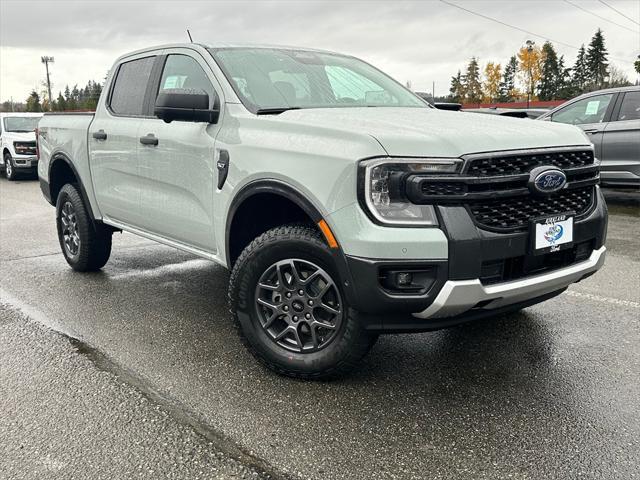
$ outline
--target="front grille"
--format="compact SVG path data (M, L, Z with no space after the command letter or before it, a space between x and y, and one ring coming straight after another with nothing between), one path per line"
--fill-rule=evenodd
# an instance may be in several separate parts
M557 167L561 169L568 169L590 165L594 163L594 158L593 151L589 150L581 151L566 151L511 154L502 154L473 159L469 160L466 173L471 176L479 176L483 177L494 176L513 175L525 173L538 166L545 165L549 165Z
M468 203L469 210L479 226L494 230L523 230L528 228L529 220L538 217L543 217L566 212L574 212L578 218L589 212L594 201L594 186L585 187L561 191L548 197L534 197L529 195Z
M413 204L461 205L467 209L479 228L502 233L527 230L531 219L565 213L574 212L577 219L587 215L595 204L595 186L599 181L599 162L594 158L592 149L564 149L560 150L539 149L535 150L475 154L464 157L465 165L461 173L456 175L411 174L405 175L400 191ZM531 186L531 170L537 167L558 167L565 173L567 182L564 188L554 193L544 194Z

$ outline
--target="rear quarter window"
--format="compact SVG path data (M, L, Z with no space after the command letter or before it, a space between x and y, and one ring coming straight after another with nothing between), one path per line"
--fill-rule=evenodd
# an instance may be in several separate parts
M153 56L134 60L123 63L119 66L117 74L112 90L109 104L111 111L117 115L134 116L140 116L144 115L145 95L155 57Z

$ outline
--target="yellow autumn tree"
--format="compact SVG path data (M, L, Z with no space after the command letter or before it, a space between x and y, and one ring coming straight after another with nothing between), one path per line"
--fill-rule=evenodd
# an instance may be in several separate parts
M482 88L484 97L482 101L489 103L495 102L498 98L500 94L500 85L502 74L500 64L496 64L492 62L488 62L484 70L484 80Z
M525 94L529 93L531 100L536 99L535 94L535 90L542 77L542 68L543 58L542 49L534 44L533 42L528 42L528 45L522 47L517 54L519 62L518 68L520 80L525 86Z

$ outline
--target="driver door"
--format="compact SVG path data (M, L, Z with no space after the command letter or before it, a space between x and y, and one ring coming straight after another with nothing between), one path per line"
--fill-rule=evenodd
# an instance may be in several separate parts
M216 251L214 232L214 197L217 175L215 163L215 139L219 130L220 120L215 124L174 120L169 124L157 118L146 118L141 120L138 131L140 143L138 149L139 176L141 180L141 210L144 217L142 221L145 230L165 238L212 253ZM215 79L204 61L197 53L187 49L168 49L163 52L166 56L162 69L158 90L177 88L191 88L205 91L209 96L211 108L220 89L214 88Z

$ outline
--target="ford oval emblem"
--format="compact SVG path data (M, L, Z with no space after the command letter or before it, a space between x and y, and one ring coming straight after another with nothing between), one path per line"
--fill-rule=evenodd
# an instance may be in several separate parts
M529 185L531 190L535 193L544 194L549 194L560 190L565 187L567 180L566 176L563 171L556 169L544 168L542 169L535 169L531 172L531 176Z

